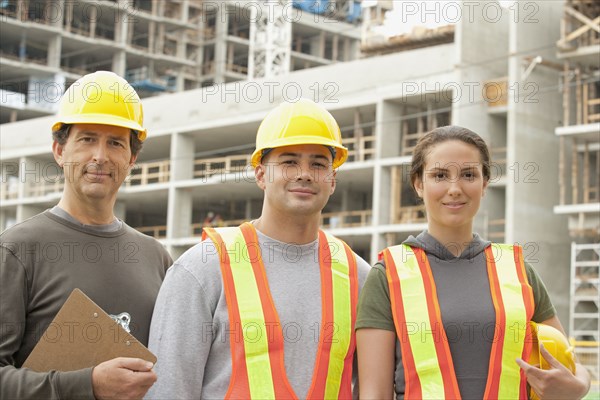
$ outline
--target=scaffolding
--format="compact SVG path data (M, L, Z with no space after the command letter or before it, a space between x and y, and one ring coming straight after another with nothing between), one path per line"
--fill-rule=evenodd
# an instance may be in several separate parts
M572 51L578 48L600 44L600 3L596 0L567 0L564 8L564 12L561 24L561 37L557 44L560 51Z
M401 125L401 156L411 156L419 139L424 136L427 132L441 126L450 125L450 111L442 111L435 108L435 104L430 102L425 107L419 106L415 108L407 106L407 110L410 114L415 116L408 117L403 119Z
M599 377L599 349L598 345L600 341L599 316L600 303L599 284L600 256L600 243L592 244L582 244L572 243L571 250L571 286L570 293L571 297L569 329L571 341L575 348L575 352L579 360L590 372L595 385L598 385Z
M600 60L597 55L600 48L600 2L593 0L566 0L561 25L561 36L557 43L560 57L564 59L560 82L563 98L562 126L555 131L559 134L559 204L570 209L569 231L572 238L578 240L571 245L569 336L580 363L588 369L592 377L592 386L599 387L599 346L600 338L599 315L600 297L599 290L600 240L600 137L597 133L600 129Z
M253 6L249 33L250 35L250 48L248 74L250 79L263 78L268 78L286 73L290 70L292 27L292 23L282 11L283 7L277 4L273 4L268 10L263 3L259 3L260 9Z

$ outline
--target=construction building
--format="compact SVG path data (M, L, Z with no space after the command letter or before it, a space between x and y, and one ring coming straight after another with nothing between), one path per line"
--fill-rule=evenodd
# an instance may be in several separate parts
M258 77L264 77L359 58L361 8L359 0L312 1L296 0L286 2L242 0L181 0L171 1L147 0L143 1L125 0L6 0L0 2L0 90L1 102L0 123L12 122L55 113L58 100L66 88L83 75L98 70L110 70L126 78L142 97L175 92ZM273 26L277 27L277 35L266 35L268 30L273 31ZM277 24L268 24L269 19L277 19Z
M562 321L578 318L578 311L594 322L590 303L596 304L595 330L569 324L569 331L597 355L597 326L598 286L598 101L598 65L592 54L598 54L597 13L588 2L526 1L505 9L493 1L472 9L471 18L460 18L453 26L422 30L386 42L362 40L361 51L367 57L354 60L360 41L352 29L314 33L320 53L315 55L301 44L292 48L288 75L267 72L234 75L226 59L253 70L260 50L250 52L254 61L244 64L235 57L241 38L219 27L233 45L222 47L214 74L207 78L201 70L195 79L175 74L179 86L190 90L143 100L149 136L133 171L120 191L116 207L118 216L139 230L160 240L176 258L199 241L203 225L235 225L260 216L263 195L256 185L249 162L257 129L264 116L280 101L306 97L323 103L339 122L350 159L337 172L337 189L323 212L323 228L343 239L368 262L376 262L378 251L426 228L424 209L410 187L408 171L415 142L429 129L449 124L462 125L480 134L492 148L492 178L475 223L475 231L492 240L523 245L525 257L543 277ZM63 178L51 155L50 116L2 125L1 148L0 230L55 205L61 196ZM581 311L566 293L579 291L578 282L597 290ZM570 8L587 16L578 27L564 22L573 17ZM109 59L117 66L135 50L128 45L120 45L125 55ZM586 259L572 257L589 248L571 246L573 240L593 249ZM381 9L366 10L371 21L381 21ZM349 53L339 50L341 37L348 38ZM582 32L589 42L583 46L574 35ZM595 16L582 11L576 3L584 3ZM153 68L167 64L157 55ZM192 0L172 3L192 7ZM585 360L594 374L592 357ZM328 41L337 34L338 46ZM333 60L352 60L336 64ZM495 15L488 11L497 6Z
M569 331L579 358L590 370L597 391L599 378L600 306L599 281L600 259L600 31L600 2L585 0L570 0L565 3L563 17L561 21L561 36L557 44L559 57L563 63L561 82L563 101L562 123L554 130L560 142L559 177L560 196L554 209L557 214L569 216L569 233L573 241L571 248L570 307Z

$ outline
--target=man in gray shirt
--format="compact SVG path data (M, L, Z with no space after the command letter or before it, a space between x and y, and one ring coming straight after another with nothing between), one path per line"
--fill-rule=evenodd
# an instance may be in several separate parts
M335 170L346 160L347 150L342 146L340 129L330 113L307 99L295 103L284 103L269 114L259 128L256 148L252 160L257 184L264 193L262 214L258 219L235 228L206 229L207 238L180 257L169 271L159 294L152 320L149 347L158 357L156 369L159 378L146 397L155 399L226 398L352 398L356 295L370 269L369 265L338 239L319 230L321 212L335 188Z
M172 260L162 246L154 239L140 233L116 218L113 210L118 190L136 159L146 135L143 124L141 100L126 81L112 72L100 71L83 77L69 88L61 100L59 114L53 127L53 154L65 177L64 191L57 206L7 229L0 236L0 398L55 399L140 399L156 379L152 363L135 358L118 358L79 371L38 373L21 367L39 340L45 340L44 333L73 289L79 288L109 314L117 315L126 312L130 315L130 331L142 344L147 344L153 306L161 283ZM86 334L75 322L55 327L53 335Z

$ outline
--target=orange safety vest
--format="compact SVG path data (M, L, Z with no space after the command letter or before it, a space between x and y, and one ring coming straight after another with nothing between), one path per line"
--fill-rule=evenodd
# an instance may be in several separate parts
M282 329L269 287L255 228L248 222L239 227L227 228L204 228L203 238L209 237L216 246L219 255L231 331L241 330L243 340L236 340L236 334L230 334L230 342L232 361L232 373L225 399L297 399L286 375L284 363L284 342ZM322 322L312 383L307 396L308 399L340 398L352 399L352 373L355 344L354 330L358 295L358 283L356 262L353 252L344 242L319 230L319 258L321 278Z
M393 317L397 335L401 343L401 351L405 374L405 399L461 399L447 337L443 325L435 284L430 266L424 250L403 244L385 249L380 255L384 259L389 287ZM491 296L496 316L496 327L491 352L484 398L489 399L527 399L526 377L514 360L518 357L527 360L531 352L532 342L524 339L531 336L529 323L534 311L533 292L528 282L521 247L502 244L493 244L485 249ZM431 333L422 336L423 332Z

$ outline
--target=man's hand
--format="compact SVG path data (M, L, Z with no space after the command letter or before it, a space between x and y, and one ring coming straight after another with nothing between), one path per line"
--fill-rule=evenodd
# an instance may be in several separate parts
M110 360L100 364L93 368L92 375L92 383L94 395L98 400L119 399L141 399L158 378L152 369L153 363L141 359L120 357Z
M544 370L531 365L519 358L515 361L525 373L528 383L541 400L552 399L579 399L583 398L589 389L588 380L583 375L587 375L587 371L580 371L581 369L586 370L583 366L576 364L577 370L576 376L557 360L540 344L540 353L550 366L550 369Z

